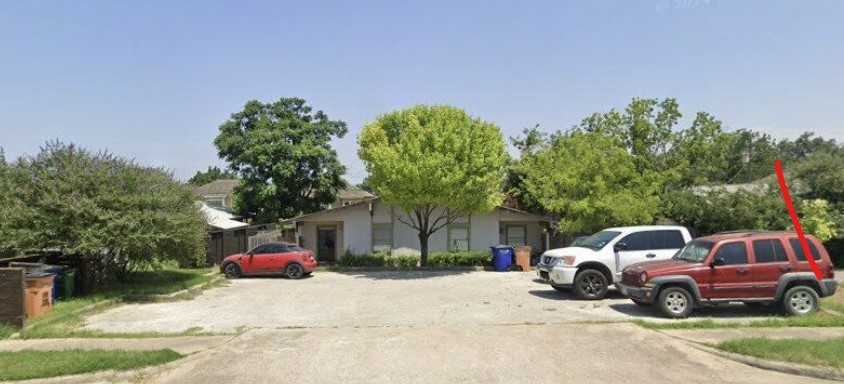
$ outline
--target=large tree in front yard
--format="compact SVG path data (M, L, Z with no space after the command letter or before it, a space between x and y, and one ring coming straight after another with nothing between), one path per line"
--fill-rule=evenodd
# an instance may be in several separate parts
M657 175L649 170L639 171L635 159L618 139L601 132L587 133L576 131L566 134L555 135L548 147L522 158L519 165L526 191L549 212L559 217L558 227L561 232L575 234L595 232L607 226L645 224L652 223L659 209L658 189L660 184Z
M157 265L162 261L175 260L183 264L197 264L204 259L204 245L205 223L196 207L192 193L163 169L141 166L129 160L104 152L94 153L74 145L50 142L36 156L23 157L2 169L0 181L4 187L0 215L0 247L21 252L55 249L82 259L89 267L88 282L98 284L110 275L121 278L133 267L144 265Z
M332 120L322 111L313 111L302 98L283 98L273 103L262 103L254 100L247 102L242 111L232 114L229 120L220 125L220 132L215 141L219 156L229 162L231 169L240 175L242 183L235 191L235 209L242 214L255 214L257 223L269 223L322 209L327 204L334 202L338 192L346 186L342 176L345 170L331 144L332 138L342 138L347 131L346 123L339 120Z
M420 105L382 115L364 127L358 138L359 154L369 173L368 184L387 204L401 208L404 212L396 214L396 219L417 230L420 243L421 265L427 266L429 236L464 215L490 211L503 201L501 190L507 157L501 132L496 125L471 116L463 110L449 106L432 106Z

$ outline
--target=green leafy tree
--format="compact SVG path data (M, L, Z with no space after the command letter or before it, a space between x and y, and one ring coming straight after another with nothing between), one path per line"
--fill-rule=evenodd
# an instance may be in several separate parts
M101 285L109 275L123 278L130 268L147 265L158 265L159 261L176 260L182 264L195 265L204 259L205 223L196 207L191 191L162 169L145 167L106 152L93 153L74 145L50 142L35 156L21 158L4 172L7 185L5 201L0 206L0 248L28 251L55 249L78 258L89 267L85 275L90 283Z
M800 209L800 225L804 232L815 235L820 241L825 242L837 237L839 233L837 221L830 209L829 203L825 200L821 199L813 200L802 200L799 205ZM793 225L789 225L789 230L794 230Z
M658 185L655 174L648 170L638 171L635 159L618 139L598 131L590 133L576 131L554 137L550 147L524 159L521 168L524 173L523 181L526 189L545 209L559 217L558 230L568 234L591 233L610 225L630 225L652 223L659 208Z
M503 201L501 189L507 157L500 128L493 124L471 116L464 111L455 107L418 105L410 108L385 114L365 126L358 137L359 154L369 173L368 181L374 192L388 204L401 208L404 212L395 214L396 219L418 231L422 266L426 266L428 257L428 240L431 235L462 216L491 210Z
M217 180L236 179L238 178L237 174L228 170L222 170L216 166L212 167L209 166L206 171L199 171L187 181L190 185L199 186L204 185Z
M506 205L511 208L515 208L539 214L545 213L544 209L535 196L531 195L526 189L523 181L525 172L522 168L524 163L524 160L542 150L548 147L549 140L549 136L539 130L539 125L529 128L525 128L521 136L511 137L510 140L514 147L519 151L520 155L519 159L511 160L508 165L504 189L507 195Z
M306 213L313 212L334 201L338 192L346 185L342 178L345 168L338 160L336 152L331 146L331 138L342 138L347 132L346 122L338 120L332 120L322 111L313 111L302 98L283 98L273 103L247 102L242 111L232 114L230 119L220 126L220 132L214 142L218 150L219 156L229 162L230 168L241 176L242 183L235 191L235 209L244 214L255 214L257 223L268 223Z
M721 190L715 190L703 193L689 190L673 191L662 195L663 207L666 216L682 225L695 229L699 235L707 235L719 232L737 230L785 230L790 220L778 188L774 187L763 193L744 191L739 191L731 193Z
M695 119L690 127L675 134L671 152L673 156L672 164L677 167L677 172L680 176L678 187L686 187L716 183L722 183L729 178L725 171L729 165L731 157L727 149L732 143L732 136L723 131L721 122L706 112L698 112Z

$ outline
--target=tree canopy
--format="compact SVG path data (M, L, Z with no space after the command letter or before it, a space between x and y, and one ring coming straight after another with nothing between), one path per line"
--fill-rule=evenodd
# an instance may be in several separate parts
M545 210L558 218L557 229L565 233L595 232L606 226L619 225L646 224L652 222L659 209L659 199L656 194L658 186L654 172L647 170L643 173L638 171L635 159L624 147L623 143L605 133L597 131L590 133L575 131L554 137L549 147L525 158L520 167L526 192L535 197Z
M196 265L204 260L204 243L205 223L195 205L192 193L167 172L158 168L145 167L106 152L93 153L72 144L50 142L35 156L23 157L6 167L0 176L0 182L6 186L4 200L0 207L0 248L11 249L21 252L57 249L67 255L79 257L98 266L94 271L105 272L98 279L110 273L120 277L133 266L155 264L160 261L175 260L183 264Z
M220 132L214 141L220 157L229 162L231 169L239 174L243 183L235 190L235 210L246 215L254 215L257 223L269 223L318 210L335 200L337 193L346 186L342 176L345 171L330 143L333 138L342 138L347 132L346 122L338 120L332 120L321 110L315 112L302 98L283 98L273 103L262 103L254 100L247 102L242 111L232 114L230 118L220 126Z
M369 173L367 183L385 202L404 210L396 218L419 232L422 266L427 264L428 240L430 235L462 216L492 210L504 200L501 190L507 157L501 132L496 125L474 117L457 107L420 105L385 114L365 126L358 137L360 157Z
M200 186L217 180L234 179L238 178L237 174L234 172L214 166L214 167L209 166L206 171L197 171L195 175L188 179L187 183L196 186Z

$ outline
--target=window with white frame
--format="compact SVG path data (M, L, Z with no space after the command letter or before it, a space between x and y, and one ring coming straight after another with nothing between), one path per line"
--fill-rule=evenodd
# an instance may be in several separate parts
M213 207L225 207L225 197L206 197L205 201L208 206Z
M468 251L470 246L469 225L451 225L448 229L448 250L454 252Z
M372 224L372 252L390 252L392 249L392 223L382 223L380 224Z
M507 225L506 228L506 237L507 245L516 246L522 246L527 245L526 232L526 226L522 225Z

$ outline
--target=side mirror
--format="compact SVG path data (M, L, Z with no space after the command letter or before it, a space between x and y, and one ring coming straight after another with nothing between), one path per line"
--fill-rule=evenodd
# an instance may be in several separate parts
M614 250L615 252L624 251L629 249L629 245L625 243L621 242L614 244Z
M709 264L710 268L714 268L713 269L717 266L721 266L726 264L725 260L724 259L719 257L720 258L717 258Z

